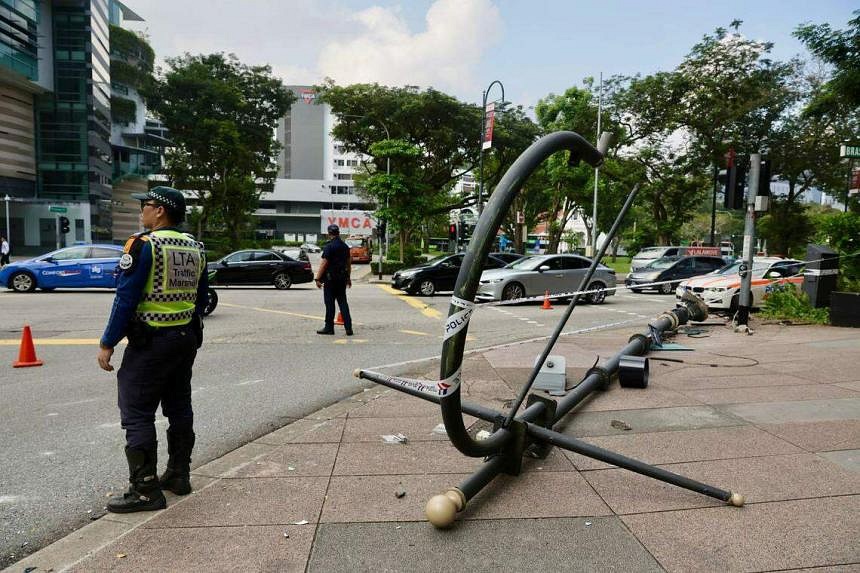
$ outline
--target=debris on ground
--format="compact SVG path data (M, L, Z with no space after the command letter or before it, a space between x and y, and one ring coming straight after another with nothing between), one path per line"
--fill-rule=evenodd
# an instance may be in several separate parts
M400 499L406 496L406 491L402 489L398 489L395 493L395 497L399 499Z
M481 430L477 432L476 436L476 440L481 441L488 439L491 435L491 432L490 432L486 430Z
M625 422L621 420L617 420L613 419L609 424L614 428L626 431L632 430L632 427Z
M381 436L385 444L404 444L408 442L408 438L401 433L391 435L383 435Z
M432 431L433 434L443 435L447 435L447 432L445 428L444 423L439 423Z

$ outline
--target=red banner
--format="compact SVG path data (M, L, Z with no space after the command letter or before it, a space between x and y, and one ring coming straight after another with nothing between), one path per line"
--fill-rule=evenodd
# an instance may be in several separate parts
M492 147L492 142L494 123L494 117L495 103L488 103L485 109L486 118L483 133L482 150L487 149Z

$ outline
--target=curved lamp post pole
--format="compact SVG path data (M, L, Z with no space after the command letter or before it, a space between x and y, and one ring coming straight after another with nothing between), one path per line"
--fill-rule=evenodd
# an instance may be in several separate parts
M498 80L493 80L482 94L482 114L481 131L479 143L479 151L480 155L479 160L479 188L477 205L479 218L483 210L483 191L484 187L483 170L483 148L486 126L486 117L487 97L493 86L497 84L501 91L501 102L505 102L504 85Z

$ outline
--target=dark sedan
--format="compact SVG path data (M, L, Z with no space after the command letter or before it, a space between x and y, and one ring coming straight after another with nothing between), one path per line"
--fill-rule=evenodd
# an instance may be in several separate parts
M707 274L723 267L725 263L721 257L708 256L660 257L642 268L629 274L625 281L625 285L633 292L640 292L648 288L655 289L664 295L673 293L681 281L695 276ZM660 282L665 284L650 286L650 283Z
M439 291L449 291L453 289L465 255L461 253L450 255L443 255L430 260L423 264L411 268L398 271L393 274L391 283L393 287L407 292L411 294L420 294L424 296L430 296ZM505 266L506 262L490 254L483 267L484 270L501 268Z
M298 261L282 253L270 250L242 250L230 254L217 261L208 264L208 270L210 274L210 285L272 285L279 289L288 289L294 284L306 283L314 280L311 265L308 261Z

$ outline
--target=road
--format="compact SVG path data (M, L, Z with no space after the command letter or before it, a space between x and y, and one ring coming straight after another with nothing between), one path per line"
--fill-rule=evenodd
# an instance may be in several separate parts
M114 295L108 291L57 291L49 293L20 294L0 291L0 416L4 422L0 440L0 568L68 533L103 512L107 495L126 488L127 470L122 452L124 438L116 406L115 373L102 372L96 365L96 348ZM318 336L313 332L322 325L322 295L311 283L283 291L267 288L219 288L220 305L206 321L205 342L198 356L192 385L197 442L192 465L196 467L264 434L356 392L368 383L351 377L352 370L439 355L443 320L447 313L449 295L426 298L408 297L383 284L356 281L349 294L356 336ZM556 305L553 311L541 310L539 303L478 309L471 322L467 350L551 334L564 306ZM631 322L630 329L674 305L674 296L620 294L609 298L605 305L578 307L565 330ZM31 325L42 367L14 369L22 324ZM162 439L159 456L164 465L166 443ZM167 424L159 415L157 425L161 433ZM118 367L123 352L119 348L113 362Z

